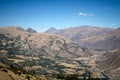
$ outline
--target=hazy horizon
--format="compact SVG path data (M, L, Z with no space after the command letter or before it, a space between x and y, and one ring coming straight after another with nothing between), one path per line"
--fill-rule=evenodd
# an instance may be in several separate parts
M51 27L53 27L57 29L60 29L73 27L85 25L96 26L108 28L116 28L120 27L120 15L119 17L120 11L120 1L118 0L1 0L0 3L0 27L11 26L19 26L26 29L30 27L34 29L38 32L43 32Z

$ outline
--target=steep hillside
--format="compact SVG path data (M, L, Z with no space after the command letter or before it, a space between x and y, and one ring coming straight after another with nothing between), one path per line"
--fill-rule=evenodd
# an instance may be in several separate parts
M104 50L109 50L120 49L120 29L116 29L116 30L101 34L101 35L91 37L82 39L80 41L81 45L82 45L91 49Z
M112 31L112 29L106 28L102 28L91 26L79 26L81 27L76 27L72 28L64 29L53 31L55 32L48 30L50 31L46 31L46 33L58 35L62 36L71 40L82 46L87 47L92 49L96 48L96 46L90 47L91 46L95 44L93 43L89 45L86 43L92 42L89 40L86 39L88 39L92 37L101 35L102 34L106 33L110 31ZM97 49L101 49L101 45L100 47ZM94 39L94 43L96 40L97 39ZM85 40L87 41L85 43L84 40Z
M71 41L61 37L57 36L44 34L38 33L33 33L26 31L25 30L18 27L9 27L5 28L1 28L0 31L1 35L5 34L7 36L16 40L14 41L9 42L12 44L15 44L15 48L16 47L17 47L21 50L29 51L29 53L39 53L41 55L53 56L70 57L74 57L83 53L82 50L82 48L76 44L72 43ZM10 43L8 42L7 42L8 44ZM14 46L14 45L10 45L13 46ZM1 39L2 41L2 38ZM65 53L67 54L64 54Z
M14 67L10 67L6 65L0 61L0 80L48 80L45 78L40 76L36 76L21 70L21 69L16 68Z
M100 61L98 64L98 68L103 72L107 74L110 78L117 80L119 80L120 78L120 50L112 50L114 51L110 51L106 53L101 56Z
M1 28L0 31L0 60L6 64L6 65L24 70L29 73L31 73L37 75L45 75L46 77L49 76L54 78L58 74L75 74L77 69L77 71L81 73L79 74L82 75L87 74L86 69L90 68L94 66L95 66L95 60L96 56L100 55L99 52L91 50L86 49L88 48L81 47L77 44L76 44L69 40L59 36L53 35L44 34L40 33L33 32L17 27L7 27L5 28Z

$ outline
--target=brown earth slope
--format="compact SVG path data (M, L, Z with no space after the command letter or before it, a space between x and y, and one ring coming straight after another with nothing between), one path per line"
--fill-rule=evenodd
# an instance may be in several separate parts
M28 73L24 73L20 70L19 69L11 68L6 65L0 61L0 80L48 80L43 77L33 75Z
M86 47L89 47L91 49L95 49L108 50L120 49L120 29L115 29L117 30L106 32L108 33L104 33L100 35L87 38L83 39L80 40L80 43Z
M77 44L76 44L69 40L59 36L54 35L50 35L41 33L33 32L17 27L7 27L5 28L0 28L0 60L7 64L7 65L17 67L17 68L21 68L26 71L31 73L39 75L43 75L47 76L47 74L51 74L53 76L58 73L74 73L76 69L81 68L83 69L81 70L85 70L85 66L89 66L87 67L94 65L94 63L89 65L85 63L89 62L90 58L92 61L92 55L94 58L94 54L98 55L97 54L97 51L89 50L86 48L82 47ZM68 71L65 70L68 69ZM72 70L72 72L69 71ZM83 61L84 59L84 63Z
M97 66L98 66L99 69L106 74L112 79L119 80L120 78L120 50L112 50L114 51L110 51L106 53L101 56L100 61Z
M57 56L55 55L59 56L64 57L62 56L67 57L74 57L81 54L82 53L83 53L82 49L79 45L75 44L71 41L62 37L58 36L45 34L41 33L32 33L25 30L21 28L17 27L5 27L7 28L2 28L0 29L0 33L12 38L13 38L17 41L18 39L18 42L15 43L15 41L7 42L9 45L9 43L14 44L16 44L13 46L18 47L22 50L26 50L27 51L28 49L29 53L35 52L33 53L38 53L42 55ZM3 41L4 43L4 40Z
M106 28L102 28L91 26L79 26L81 27L76 27L72 28L64 29L59 30L58 28L58 30L56 29L53 30L53 27L52 30L50 29L45 32L45 33L59 35L69 39L75 42L81 46L82 46L92 49L99 49L104 50L102 45L106 46L104 44L106 40L106 43L108 39L107 39L104 41L102 41L103 36L104 37L108 38L107 37L107 34L106 36L103 34L105 34L110 31L113 31L113 29ZM102 36L102 39L101 37L98 36ZM105 48L108 49L110 48ZM111 43L113 43L112 41ZM106 47L108 47L107 45ZM111 48L113 48L112 46Z

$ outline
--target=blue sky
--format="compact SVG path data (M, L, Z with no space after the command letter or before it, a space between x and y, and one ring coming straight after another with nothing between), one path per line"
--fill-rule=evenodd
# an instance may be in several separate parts
M11 26L18 26L22 27L26 29L30 27L38 31L38 32L42 32L51 27L54 27L59 29L72 27L76 26L87 25L97 26L115 28L120 27L120 0L0 0L0 27Z

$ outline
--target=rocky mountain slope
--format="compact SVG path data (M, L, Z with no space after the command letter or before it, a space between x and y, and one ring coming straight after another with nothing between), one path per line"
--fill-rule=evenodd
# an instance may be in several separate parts
M36 76L27 72L15 67L11 67L13 66L9 67L10 66L6 65L0 61L0 80L47 80L45 77L41 76Z
M41 33L38 33L34 31L31 32L31 29L30 31L17 27L7 27L5 28L0 28L0 61L9 66L12 67L18 68L24 70L29 73L35 74L36 75L40 75L49 76L54 78L58 74L75 74L77 70L80 75L82 75L87 74L86 70L87 69L92 67L96 65L95 62L95 58L100 55L100 53L96 51L92 50L88 50L87 48L82 47L77 44L76 44L69 40L59 36L54 35L50 35ZM89 75L85 75L87 76Z
M23 70L10 66L6 65L0 61L0 80L48 80L45 78L40 76L36 76L26 72L27 71L21 71Z
M80 40L80 43L86 47L90 48L91 49L105 50L109 50L120 49L120 29L115 29L117 30L106 32L108 33L104 33L100 35L87 38L83 39Z
M69 40L65 39L65 38L52 35L43 34L39 33L32 33L24 30L24 29L17 27L9 27L5 28L1 28L0 31L1 35L5 35L4 34L8 37L15 39L15 41L11 41L11 44L15 44L16 45L12 45L16 48L18 47L21 50L25 50L25 51L29 50L29 53L39 53L40 55L55 56L59 56L64 57L62 56L66 57L64 56L69 57L74 57L78 55L83 53L82 48L76 44L73 43ZM67 54L64 54L65 53Z
M52 31L50 32L51 31L46 31L46 33L58 35L62 36L71 40L82 46L92 49L103 50L109 50L117 48L119 48L120 45L116 46L115 46L118 42L118 44L120 43L118 39L119 37L119 31L116 32L116 30L107 28L102 28L91 26L82 26L78 27L65 29L57 30L53 32ZM116 38L113 37L116 36L117 36L117 41ZM115 35L110 35L113 34ZM115 44L113 43L116 42Z
M120 50L118 49L111 51L105 53L101 56L100 61L97 66L100 70L101 71L108 75L109 77L115 80L119 80L120 78Z
M72 28L59 30L52 32L46 32L46 33L59 35L67 38L79 44L80 45L81 45L90 49L103 50L108 52L103 53L97 57L96 56L96 60L97 66L94 68L93 69L95 74L96 74L95 72L99 72L101 77L101 74L106 75L108 75L108 77L114 80L115 78L115 80L119 80L120 78L120 68L119 70L120 66L120 49L119 51L120 47L120 29L116 29L100 28L88 26L84 26L82 27ZM93 60L92 58L91 62Z

